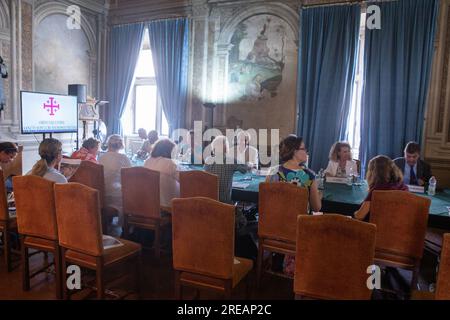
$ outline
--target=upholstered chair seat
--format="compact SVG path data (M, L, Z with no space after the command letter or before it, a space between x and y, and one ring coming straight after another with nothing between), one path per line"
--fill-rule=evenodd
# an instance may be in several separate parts
M269 183L267 182L259 184L259 214L258 229L259 243L257 263L257 285L259 288L263 272L268 272L283 276L287 276L286 275L270 271L266 266L264 257L266 252L276 253L286 255L295 256L296 242L296 233L297 217L300 215L306 215L308 211L308 200L309 194L308 189L299 187L290 183L278 182Z
M180 198L200 197L204 197L209 198L215 200L219 200L219 193L218 176L204 171L196 170L191 171L183 171L179 173L180 179Z
M143 167L134 167L132 168L125 168L121 169L122 194L123 200L124 224L124 238L128 238L130 226L136 227L148 230L152 230L155 234L153 247L155 253L155 257L160 258L162 233L166 228L170 227L171 221L171 207L164 208L160 206L160 173L156 171Z
M175 270L175 276L176 298L182 299L182 287L192 287L196 289L213 290L224 294L225 298L231 298L232 289L236 287L247 275L253 267L253 261L247 259L234 256L235 210L234 206L226 204L204 197L195 197L193 198L174 199L172 203L173 209L172 221L173 225L172 237L173 253L173 266Z
M111 267L128 261L133 262L135 267L134 274L137 292L140 293L141 255L141 245L136 243L122 239L114 238L120 242L110 248L105 248L103 239L99 193L97 190L78 183L69 183L55 185L56 212L58 224L59 241L61 249L62 265L64 270L67 265L74 264L86 268L94 270L96 275L96 287L98 299L103 299L106 293L105 286L105 278L104 273ZM68 289L65 285L63 293L65 299L69 298L69 293ZM130 269L125 271L129 273Z
M420 265L423 253L427 228L429 211L431 200L425 197L402 191L391 190L389 191L374 191L372 196L370 210L370 223L377 225L377 233L375 262L381 266L385 266L396 267L412 271L411 290L416 290Z
M344 216L335 214L329 214L321 216L299 216L298 225L294 285L294 291L297 298L360 300L371 299L372 292L367 285L368 275L367 271L374 263L376 232L376 225L348 218Z
M53 253L53 262L55 270L56 296L58 299L62 297L62 289L61 274L62 276L60 249L58 239L55 204L54 189L53 191L54 183L39 176L28 175L13 177L13 183L15 198L17 218L18 230L22 237L22 257L23 289L26 291L30 290L30 279L38 273L35 272L30 275L29 264L29 249L33 249L47 253ZM46 271L50 265L43 267L40 271Z

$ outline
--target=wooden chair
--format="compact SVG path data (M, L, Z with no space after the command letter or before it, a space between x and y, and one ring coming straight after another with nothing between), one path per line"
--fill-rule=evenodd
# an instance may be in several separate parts
M297 299L301 298L326 299L353 299L362 300L371 298L371 291L367 286L367 280L370 275L366 271L374 262L376 229L375 225L351 219L342 215L329 214L321 216L298 216L298 225L296 256L296 265L294 281L294 290Z
M218 179L217 175L212 174L204 171L199 171L183 171L179 173L180 185L180 198L200 197L204 197L209 198L215 200L219 200L219 190Z
M16 206L18 231L22 236L21 240L22 258L23 284L24 291L30 290L30 279L36 275L48 269L50 265L49 263L42 268L30 275L29 268L29 249L33 249L47 253L49 252L53 254L53 262L55 270L56 286L56 296L59 300L62 294L60 249L59 247L57 226L55 208L55 201L53 187L55 183L38 176L27 175L29 176L17 176L13 177L13 184Z
M207 289L223 293L227 299L231 298L232 289L236 287L240 281L244 279L253 266L253 262L247 259L234 257L235 210L234 206L226 204L204 197L176 199L172 201L173 212L172 216L173 232L173 266L175 270L175 293L176 299L182 299L182 286L192 287L199 289Z
M308 198L309 194L308 189L299 187L292 184L281 182L269 183L267 182L259 184L259 218L258 225L259 245L257 263L257 286L259 287L263 271L279 275L283 275L265 269L263 256L265 251L295 256L296 243L296 228L298 215L306 215L308 211Z
M69 182L73 182L80 183L87 186L99 191L99 196L102 215L102 228L106 233L108 222L110 221L119 214L117 210L111 207L105 206L105 189L104 174L103 165L94 163L90 161L81 161L80 166L74 174L69 180Z
M427 227L429 211L431 200L427 198L403 191L374 191L372 197L370 209L370 223L377 225L377 233L375 262L381 265L411 270L413 273L411 284L411 290L415 290L417 286L419 270L424 248L424 243Z
M121 246L104 249L103 245L101 223L99 193L98 191L78 183L55 184L56 213L58 225L59 243L61 248L62 264L63 270L66 270L67 264L73 264L96 271L96 280L97 298L101 299L105 297L104 272L108 269L126 261L135 260L136 274L136 284L138 293L140 281L139 277L141 273L141 245L120 238ZM68 286L64 286L63 294L65 299L69 298Z
M412 300L450 300L450 233L446 233L443 237L443 243L440 260L437 280L435 293L430 292L426 291L413 291L412 296Z
M124 221L124 237L128 238L129 226L155 231L154 244L155 257L159 258L161 249L161 240L163 228L170 226L171 219L170 215L162 215L160 207L160 173L143 167L134 167L130 168L121 168L121 174L123 203Z
M12 271L11 245L10 240L10 232L17 232L17 221L16 217L10 217L9 210L7 200L6 190L3 177L3 172L4 171L0 170L0 224L0 231L2 232L3 242L2 240L5 262L7 267L7 271L10 272Z

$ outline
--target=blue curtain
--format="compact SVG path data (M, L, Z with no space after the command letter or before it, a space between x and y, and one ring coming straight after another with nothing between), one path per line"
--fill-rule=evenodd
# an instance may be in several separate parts
M421 141L424 119L424 113L432 61L434 39L438 9L438 0L401 0L400 1L376 3L381 8L381 29L366 30L365 56L364 63L364 80L361 117L361 151L362 168L366 168L369 160L379 154L395 157L401 156L406 143L411 140Z
M161 98L163 109L169 124L169 135L175 129L184 127L186 105L187 101L188 83L188 61L189 45L188 40L189 24L187 18L179 18L177 19L172 19L153 21L148 24L149 34L156 79L159 94Z
M136 65L139 55L145 27L144 23L133 24L113 27L110 34L110 41L108 59L107 84L108 82L107 92L109 103L107 115L108 134L121 134L121 126L120 119L123 113L133 79Z
M310 154L309 167L316 171L327 166L329 150L334 142L344 137L348 115L351 103L352 89L355 73L357 57L360 20L360 5L338 5L326 7L307 8L301 10L300 25L301 34L300 39L297 88L298 114L298 123L297 134L303 137Z

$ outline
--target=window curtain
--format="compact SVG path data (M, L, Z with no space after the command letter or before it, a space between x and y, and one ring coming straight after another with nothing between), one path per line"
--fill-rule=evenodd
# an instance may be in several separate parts
M145 27L143 23L117 26L112 27L110 35L110 41L108 59L108 65L107 80L108 86L107 91L109 102L107 116L107 120L108 134L121 134L122 130L120 120L124 111L129 93L133 80L136 65L139 55Z
M334 142L344 137L351 103L352 89L357 61L359 29L360 25L360 5L336 5L327 7L305 8L301 9L300 16L300 40L297 89L298 113L298 121L297 134L303 137L310 154L309 167L316 171L327 166L329 151Z
M148 23L148 27L156 80L158 91L161 99L163 110L169 124L169 136L175 129L184 127L188 88L188 61L189 45L188 41L189 23L187 18L179 18L175 19L159 20Z
M392 2L374 2L381 8L381 29L366 30L364 69L364 79L361 118L361 151L362 168L366 168L370 159L376 155L383 154L392 158L402 156L404 147L408 141L414 140L420 143L424 124L424 114L433 55L433 42L435 33L438 10L438 0L400 0Z

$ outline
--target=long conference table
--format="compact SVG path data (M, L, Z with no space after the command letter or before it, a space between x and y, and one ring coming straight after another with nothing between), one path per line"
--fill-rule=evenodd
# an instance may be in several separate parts
M321 211L325 213L337 213L345 215L353 215L359 208L367 196L368 192L368 184L363 180L358 183L351 185L336 183L329 183L325 182L322 191L322 207ZM241 201L258 203L259 184L265 181L266 176L251 172L244 173L236 172L233 178L232 200L237 201ZM431 199L431 203L428 223L429 227L450 230L450 189L446 189L431 196L424 194L417 194ZM203 166L199 165L183 164L178 165L180 171L195 170L203 170ZM132 160L133 166L142 166L144 161L138 160Z

